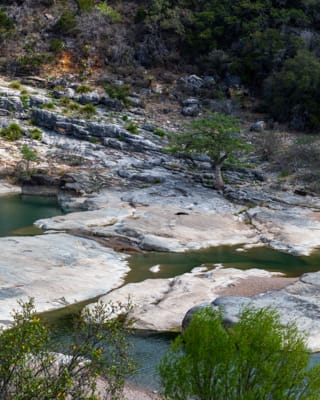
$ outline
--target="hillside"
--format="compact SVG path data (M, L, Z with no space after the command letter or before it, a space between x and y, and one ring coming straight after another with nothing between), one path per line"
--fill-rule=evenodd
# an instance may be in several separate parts
M318 130L320 122L316 111L320 100L319 90L320 72L319 53L320 7L318 2L312 0L280 1L274 0L236 1L221 1L166 0L108 1L94 0L22 0L16 1L4 1L0 14L1 68L4 73L12 75L43 74L47 77L75 72L81 79L104 79L111 71L141 85L152 82L161 71L181 72L212 76L218 84L212 96L219 98L231 87L246 85L252 93L263 99L258 109L268 112L276 120L288 123L293 130Z

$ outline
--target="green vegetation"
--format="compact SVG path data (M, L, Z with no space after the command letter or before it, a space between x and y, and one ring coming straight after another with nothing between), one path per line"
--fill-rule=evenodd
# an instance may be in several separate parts
M109 5L108 4L106 0L104 2L103 0L100 4L96 5L96 9L103 15L109 18L114 22L122 20L121 19L121 14L114 9L114 8Z
M218 113L208 114L207 118L193 122L186 127L186 131L182 133L173 135L170 138L171 146L169 150L174 153L189 157L193 157L199 155L204 154L208 156L214 169L215 175L215 187L219 190L224 188L224 183L221 171L223 165L226 161L233 162L237 161L236 156L242 151L248 150L249 146L243 141L239 135L240 128L238 120L230 116Z
M29 134L30 138L33 138L31 139L41 141L42 139L42 132L41 130L37 128L34 128L29 130Z
M57 38L52 38L50 42L50 51L51 51L57 54L61 52L62 51L64 46L64 42L61 39Z
M263 309L257 310L248 308L243 311L239 322L229 329L223 324L221 312L208 307L194 314L189 325L182 335L176 339L162 361L159 369L166 398L177 400L193 399L198 400L255 400L260 399L295 400L307 400L318 399L320 395L320 365L308 368L310 356L307 352L304 340L293 324L283 326L277 313L269 309Z
M52 102L47 102L49 103L45 103L41 105L42 110L43 109L54 110L55 108L55 104Z
M121 100L126 103L126 98L129 96L130 92L130 85L126 84L122 84L124 85L107 85L105 88L106 93L111 97L114 98Z
M4 38L6 34L10 33L11 32L15 29L15 25L13 20L10 18L8 16L5 10L4 9L0 9L0 38Z
M36 315L32 299L25 303L20 303L21 309L13 312L14 321L11 329L1 331L0 339L1 352L0 373L0 396L2 400L41 400L86 399L91 400L100 398L116 400L123 398L122 391L125 377L133 371L134 367L128 351L128 345L126 338L128 330L124 325L129 308L121 305L116 306L111 304L107 307L98 302L90 311L85 310L82 316L75 323L72 340L66 346L65 352L66 356L58 356L50 339L50 332ZM119 306L123 312L123 318L117 318L109 319L117 309ZM102 383L102 387L97 389L96 380L98 376L108 377Z
M21 90L23 86L22 85L19 81L13 81L9 83L8 87L12 89Z
M79 6L80 11L84 12L89 11L95 6L95 1L93 0L77 0L78 8Z
M160 137L164 137L166 134L167 133L163 130L159 128L157 128L153 130L153 134L154 134Z
M135 123L136 122L130 121L132 122L128 122L130 123L126 125L125 128L127 130L133 134L137 134L138 133L138 129Z
M0 136L10 141L13 141L18 140L22 137L23 131L21 127L16 123L11 123L8 127L2 128L0 131Z
M60 18L56 24L55 27L55 31L56 29L57 33L69 35L74 33L77 26L77 23L76 18L74 13L70 11L64 11Z
M319 58L309 51L305 50L299 52L295 57L286 61L280 71L266 81L265 88L265 98L268 109L275 118L282 122L289 121L293 128L301 130L315 130L320 128L320 117L319 113L320 97L320 62Z
M78 86L77 85L76 92L79 94L83 94L91 92L93 89L88 85L82 84Z
M79 109L79 113L83 115L88 118L92 116L97 115L97 111L94 105L90 103L83 106Z
M30 163L36 161L37 157L37 151L31 148L26 145L23 145L21 149L21 153L24 164L24 168L23 172L28 175L30 174Z

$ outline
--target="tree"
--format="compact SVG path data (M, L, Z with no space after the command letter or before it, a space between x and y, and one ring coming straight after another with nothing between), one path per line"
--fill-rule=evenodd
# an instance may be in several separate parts
M127 328L123 325L128 311L128 307L122 308L124 319L115 318L110 319L117 307L109 304L108 306L98 303L89 311L85 310L83 315L76 322L73 336L66 346L65 352L67 356L53 352L53 346L50 340L50 332L41 321L35 312L33 300L21 304L21 309L13 313L14 322L11 329L2 331L0 337L0 399L5 400L50 400L79 399L83 400L108 399L116 400L123 398L122 393L125 377L134 370L128 351L128 345L126 341ZM104 377L102 387L97 388L97 377Z
M221 171L223 164L227 161L235 161L234 155L239 151L247 149L248 145L239 137L239 121L233 117L224 114L216 113L212 113L207 118L197 121L192 122L183 133L171 137L171 151L175 153L180 153L189 156L193 156L201 154L205 154L210 158L215 175L215 187L219 190L224 188L224 183Z
M34 150L26 145L23 145L21 149L21 153L23 161L25 164L25 173L28 174L30 173L30 162L36 161L37 157L37 153L36 150Z
M159 369L165 396L169 399L182 400L190 399L197 400L285 400L307 400L318 399L320 395L320 366L308 368L309 358L303 337L299 334L295 325L282 325L278 314L270 309L263 309L257 310L250 308L244 310L238 323L231 328L225 327L222 320L222 313L207 307L194 314L189 325L183 334L175 340L161 362Z
M266 81L264 95L268 109L273 116L280 122L289 121L292 128L300 130L319 130L320 126L319 108L320 102L320 63L319 58L309 51L305 50L299 52L295 57L287 60L284 64L282 69Z

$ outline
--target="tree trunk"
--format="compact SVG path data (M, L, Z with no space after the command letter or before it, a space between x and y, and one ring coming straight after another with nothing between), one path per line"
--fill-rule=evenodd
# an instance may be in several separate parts
M222 166L222 163L217 163L214 165L215 183L215 189L219 190L223 190L225 185L223 179L221 170Z

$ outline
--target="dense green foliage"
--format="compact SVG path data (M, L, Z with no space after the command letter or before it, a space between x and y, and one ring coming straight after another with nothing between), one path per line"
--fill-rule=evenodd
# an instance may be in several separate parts
M314 400L320 397L320 366L308 368L309 358L304 341L294 325L283 326L280 322L279 315L269 309L247 309L243 311L240 321L231 328L226 328L223 323L221 312L208 308L204 308L192 317L190 324L182 335L177 338L163 359L160 366L160 374L166 397L170 399L179 400L193 399L198 400L266 400L270 399L279 400Z
M102 66L123 67L129 72L137 73L140 66L151 68L161 66L184 69L192 73L213 75L218 85L215 92L211 91L211 97L224 92L228 87L243 84L248 85L253 93L260 95L267 79L269 84L274 76L274 86L280 81L280 85L287 85L283 78L287 70L294 68L290 62L298 59L305 64L314 56L317 60L320 53L320 6L317 0L162 0L109 0L71 0L57 1L49 0L33 1L14 0L5 2L0 10L0 39L4 56L0 60L3 70L21 74L39 73L43 64L59 62L59 57L65 52L74 66L85 76L89 75L93 66ZM319 103L317 92L313 101L303 98L302 104L292 95L288 104L297 111L299 122L295 116L293 125L302 129L319 130L320 124L314 110ZM272 90L275 102L267 101L265 110L271 113L279 121L293 120L281 98L281 90ZM313 92L319 91L315 79ZM300 81L301 75L295 71L294 75ZM306 109L305 123L300 123ZM275 112L275 104L281 105ZM304 68L301 73L308 72Z
M267 80L265 87L265 98L269 109L273 116L281 122L290 121L292 127L301 130L307 129L312 130L320 127L320 117L319 113L320 97L320 60L310 52L305 50L300 52L293 58L286 61L282 69L273 76Z
M1 332L0 337L1 354L0 359L0 399L5 400L42 400L87 399L93 400L98 399L97 395L101 394L99 398L116 400L123 398L122 391L125 377L134 369L128 354L128 345L126 341L127 330L120 319L108 319L115 309L112 305L108 307L98 304L90 311L85 311L83 316L76 321L73 336L65 351L66 356L61 356L51 351L52 347L49 331L37 316L35 312L32 300L21 304L21 309L13 313L14 320L12 328ZM101 387L97 388L97 376L103 376L105 379Z
M10 18L8 16L5 10L0 9L0 35L2 35L11 31L14 30L15 25L14 24L13 20Z

